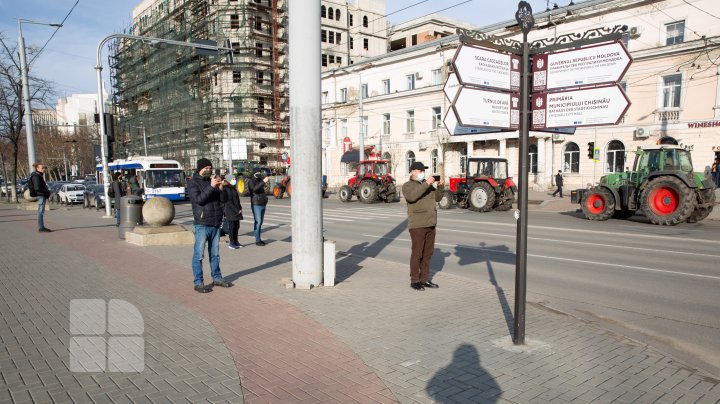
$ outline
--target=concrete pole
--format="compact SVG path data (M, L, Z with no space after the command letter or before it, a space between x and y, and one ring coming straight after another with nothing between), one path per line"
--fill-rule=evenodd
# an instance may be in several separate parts
M67 162L66 153L67 152L63 151L63 160L65 172L65 180L66 182L69 181L68 176L68 167Z
M319 285L323 278L323 247L321 189L321 80L321 42L320 38L321 26L318 10L321 5L321 0L308 0L302 2L296 1L288 2L289 12L289 53L290 131L293 171L293 195L291 199L292 223L292 248L293 280L297 288L304 289Z
M364 112L363 105L364 93L363 95L362 76L362 69L358 70L359 76L359 83L358 92L359 106L358 111L359 115L358 120L359 118L359 161L365 160L364 151L364 125L363 118Z
M27 146L28 156L29 172L34 172L33 164L36 163L35 148L32 114L29 88L28 69L26 58L25 45L21 27L21 21L18 20L19 39L18 37L21 70L22 90L24 105L24 122L26 129Z

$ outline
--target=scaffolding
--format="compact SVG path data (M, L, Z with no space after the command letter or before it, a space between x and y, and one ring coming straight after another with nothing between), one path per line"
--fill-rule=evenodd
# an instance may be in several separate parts
M233 49L234 64L228 64L224 54L203 57L197 50L188 47L166 46L157 47L137 40L119 39L110 45L111 83L114 91L112 98L117 116L115 157L124 157L130 154L143 154L145 140L149 154L178 160L189 170L200 157L210 158L219 165L223 158L222 149L223 139L247 139L247 159L276 168L285 167L280 156L288 149L289 127L287 72L287 12L285 0L156 0L136 16L129 30L129 34L185 41L201 39L217 41L220 45L228 38Z

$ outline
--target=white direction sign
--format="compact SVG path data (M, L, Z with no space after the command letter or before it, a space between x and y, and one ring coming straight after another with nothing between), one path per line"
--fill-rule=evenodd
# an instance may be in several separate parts
M461 126L457 118L455 110L453 108L449 108L443 121L448 131L451 135L466 135L486 133L492 133L501 132L502 129L469 127Z
M444 86L443 90L446 96L451 103L453 102L458 91L461 85L455 73L450 73Z
M518 91L520 84L520 58L517 56L468 45L463 43L458 49L453 60L455 71L461 84L479 86L512 91Z
M629 99L618 85L612 85L603 87L546 93L534 94L532 98L533 115L532 130L551 128L609 125L616 124L626 112L630 104Z
M490 91L466 87L462 87L459 92L453 105L457 115L458 120L461 126L487 127L505 129L517 129L519 126L519 95L516 93L510 93Z
M621 41L611 43L565 51L533 56L532 66L533 74L533 91L542 91L569 87L613 83L621 79L633 61Z

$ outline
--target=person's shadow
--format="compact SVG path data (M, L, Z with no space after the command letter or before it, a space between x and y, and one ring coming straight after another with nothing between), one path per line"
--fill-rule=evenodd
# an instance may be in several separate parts
M439 370L428 382L426 389L427 394L437 403L473 402L478 403L496 403L502 390L492 376L481 367L479 355L477 349L469 344L462 344L454 351L452 362L447 366ZM473 378L462 377L473 374ZM453 396L458 396L457 401Z

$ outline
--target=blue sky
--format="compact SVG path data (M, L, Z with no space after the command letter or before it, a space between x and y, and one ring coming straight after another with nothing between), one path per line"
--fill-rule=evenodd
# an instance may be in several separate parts
M132 7L140 2L136 0L81 0L66 22L54 37L41 56L36 59L31 67L32 74L54 81L59 97L76 93L95 93L97 88L94 69L96 50L101 39L110 34L120 32L130 24ZM76 0L0 0L0 32L6 41L16 44L18 33L16 17L46 22L60 22L72 7ZM481 26L512 19L518 3L514 0L472 0L466 3L442 12L444 15ZM466 0L385 0L386 12L391 13L417 3L406 10L392 14L389 18L392 23L397 24L461 3ZM43 46L55 28L23 23L23 32L27 46ZM535 12L545 10L546 0L529 0ZM104 73L107 73L107 57L105 48L103 54ZM561 0L558 5L565 6L570 0Z

